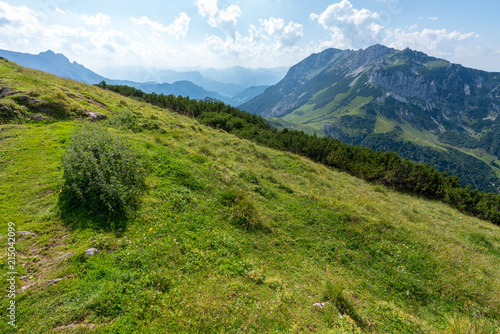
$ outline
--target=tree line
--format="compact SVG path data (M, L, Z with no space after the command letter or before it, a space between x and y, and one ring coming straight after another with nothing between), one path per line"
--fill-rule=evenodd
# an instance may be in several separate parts
M413 162L407 158L403 159L394 152L381 152L364 147L349 145L336 139L307 134L302 131L285 129L280 130L268 124L262 117L242 111L219 101L206 101L192 100L187 97L151 93L147 94L138 89L122 85L109 85L103 81L96 86L130 97L195 118L202 123L252 141L258 144L304 156L312 160L348 173L354 176L398 190L420 195L446 203L462 212L490 221L500 225L500 195L474 189L470 185L461 187L459 178L440 171L426 164Z

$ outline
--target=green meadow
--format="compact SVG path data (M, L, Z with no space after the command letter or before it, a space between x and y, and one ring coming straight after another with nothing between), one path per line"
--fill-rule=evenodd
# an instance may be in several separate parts
M0 284L4 295L0 302L0 332L5 333L498 333L500 325L500 226L462 214L442 203L399 192L361 180L293 154L262 147L173 112L136 101L105 90L34 71L0 60L0 88L7 87L9 92L0 98L0 245ZM95 129L125 142L147 171L144 191L117 224L94 213L92 209L70 212L61 204L65 184L63 161L76 129ZM18 232L15 243L16 264L15 328L8 323L8 226L11 221ZM39 103L58 112L45 120L36 119ZM108 118L93 123L85 116L88 111L103 113ZM377 131L386 132L392 125L381 121ZM84 254L89 247L99 250L92 257ZM23 104L23 96L42 101Z

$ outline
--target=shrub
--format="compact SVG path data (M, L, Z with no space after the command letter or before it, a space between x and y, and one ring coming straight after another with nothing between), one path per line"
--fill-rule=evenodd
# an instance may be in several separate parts
M88 125L75 130L63 159L64 175L64 185L61 196L64 211L70 212L75 209L82 209L88 214L101 216L109 221L124 218L130 205L135 204L140 194L145 188L145 168L137 158L131 146L123 140L99 127Z
M0 124L3 124L8 122L14 119L19 118L20 114L11 106L7 104L0 104Z
M112 115L106 122L109 126L125 130L130 130L134 132L140 132L142 130L133 114L129 109L123 109L118 112Z

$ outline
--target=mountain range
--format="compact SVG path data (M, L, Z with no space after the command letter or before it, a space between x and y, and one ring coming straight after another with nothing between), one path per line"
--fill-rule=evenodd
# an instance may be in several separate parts
M122 79L136 78L137 81L108 79L61 55L49 50L36 55L0 50L0 56L25 66L86 83L94 84L103 81L115 85L127 85L149 92L187 96L193 99L215 99L265 117L268 122L280 128L286 127L339 139L350 144L360 145L383 151L393 151L414 161L430 164L442 171L459 176L463 185L470 184L475 188L497 193L500 186L500 131L498 115L500 111L500 74L471 69L409 49L399 50L377 45L359 51L331 49L310 56L291 68L283 79L273 86L267 85L279 80L285 69L248 69L237 67L221 70L212 69L180 71L150 69L138 66L123 68ZM105 72L118 77L120 68L116 67Z
M284 79L261 94L240 106L243 110L260 115L279 127L287 127L339 139L348 143L370 147L378 150L393 151L414 161L428 163L443 171L458 175L464 184L470 184L477 189L497 192L500 185L500 117L500 73L494 73L468 68L409 49L397 50L380 45L376 45L359 51L331 49L310 56L291 68Z
M221 70L215 69L206 69L183 71L177 71L136 66L110 67L102 71L106 73L106 77L96 73L76 62L72 62L65 56L49 50L35 55L31 54L4 50L0 50L0 56L23 66L53 74L61 77L78 81L89 84L94 84L104 81L110 84L131 86L149 93L188 96L193 99L202 99L207 97L218 100L231 105L237 106L260 94L270 85L277 83L286 73L287 68L283 67L274 69L249 69L241 67L235 67Z
M145 82L150 82L173 83L177 81L189 81L208 90L212 90L225 97L232 97L240 93L247 88L260 87L267 87L275 84L285 77L288 67L251 69L238 66L224 69L188 69L184 71L178 71L166 69L161 69L139 66L116 66L103 68L101 72L109 78L117 78L134 81Z
M500 195L486 194L479 196L448 182L446 203L412 191L441 190L435 186L446 180L429 167L404 162L393 154L380 153L285 129L277 132L260 118L225 105L172 96L160 99L177 107L163 107L103 88L65 79L0 59L0 218L4 232L0 248L5 266L0 283L4 296L0 302L6 320L0 321L0 333L324 333L497 333L500 326L500 225ZM493 222L456 211L464 199ZM344 172L336 162L358 169L369 182ZM129 87L117 86L122 92L137 93ZM373 181L372 175L379 175L379 184ZM427 176L437 176L437 184Z

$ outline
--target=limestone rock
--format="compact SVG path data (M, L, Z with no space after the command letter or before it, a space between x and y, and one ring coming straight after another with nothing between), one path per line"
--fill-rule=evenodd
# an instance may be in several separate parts
M98 251L98 249L94 248L90 248L86 250L85 251L85 256L89 256L88 257L95 255Z
M97 121L102 120L107 118L107 116L105 114L91 111L87 110L84 110L85 115L86 115L93 121Z
M54 284L56 284L61 281L62 281L63 278L55 278L57 279L52 279L48 280L46 286L43 288L45 289L50 286Z
M17 233L22 235L25 236L38 236L35 233L26 231L17 231Z

